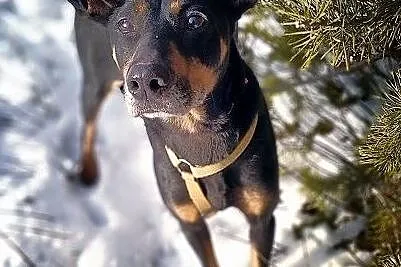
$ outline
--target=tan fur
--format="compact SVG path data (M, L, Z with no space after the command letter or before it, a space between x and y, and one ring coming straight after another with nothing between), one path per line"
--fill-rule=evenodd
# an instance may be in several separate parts
M98 171L97 162L94 149L95 145L96 133L96 122L98 113L102 103L113 90L113 89L118 88L123 85L123 81L118 80L114 80L107 83L102 91L104 95L99 96L100 98L95 108L88 115L88 119L85 123L84 128L82 144L82 151L80 164L81 170L81 177L89 179L93 179L99 175Z
M190 58L188 59L181 55L175 44L170 43L170 51L169 56L173 71L178 75L189 81L191 90L195 91L201 91L207 94L211 92L214 88L217 82L218 77L217 73L217 69L207 66L203 64L198 60L194 58Z
M251 248L251 254L250 267L262 267L261 262L259 258L260 254L254 245L252 245Z
M271 194L265 190L254 187L246 187L241 189L239 193L240 195L238 204L240 209L247 215L254 216L261 216L268 208L271 203L269 202L272 198Z
M179 116L168 118L166 120L180 129L186 132L191 133L195 133L197 130L199 124L206 119L206 112L203 108L199 107L200 108L195 108L193 109L187 114L183 116Z
M135 13L144 14L148 12L149 12L150 8L149 3L145 0L141 0L134 3L134 9Z
M201 215L194 204L192 203L188 203L184 204L176 205L172 208L176 216L181 220L186 223L195 223L201 219Z
M203 242L203 246L205 250L207 265L209 267L219 267L215 256L212 244L210 239L205 239Z
M169 56L173 71L179 76L185 79L189 82L191 89L194 93L202 92L206 95L212 91L216 85L218 77L218 68L209 67L203 64L198 60L193 58L188 59L181 55L175 44L170 43L170 52ZM202 107L192 109L187 115L168 118L167 120L181 129L190 133L195 133L200 122L206 118L206 112ZM228 44L222 37L220 40L220 65L222 65L228 54ZM178 1L180 0L172 0L171 4Z
M84 136L83 149L84 155L86 155L90 153L92 151L95 140L95 134L96 128L95 130L95 125L92 121L88 123L86 127Z
M96 127L93 121L91 121L86 124L86 126L84 130L84 137L82 145L82 152L83 150L81 162L82 173L82 177L89 178L98 177L97 162L95 156L94 149L96 133Z
M178 15L180 13L182 6L181 0L171 0L170 5L170 12L174 15Z

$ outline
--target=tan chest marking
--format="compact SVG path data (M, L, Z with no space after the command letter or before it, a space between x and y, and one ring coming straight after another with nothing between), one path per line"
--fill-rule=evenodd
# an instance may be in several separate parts
M168 122L174 125L180 129L184 131L189 133L193 133L197 132L198 127L202 121L206 120L206 111L204 108L200 107L199 108L195 108L193 109L187 114L183 116L179 116L175 117L167 118Z

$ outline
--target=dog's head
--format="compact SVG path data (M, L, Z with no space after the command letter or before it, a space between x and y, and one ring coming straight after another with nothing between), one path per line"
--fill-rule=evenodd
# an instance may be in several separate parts
M129 108L134 116L154 116L171 115L178 116L187 114L193 109L202 105L215 88L226 70L227 62L229 57L230 45L236 22L243 13L254 5L257 0L67 0L75 6L78 11L104 24L110 36L112 46L110 51L125 80L124 95Z

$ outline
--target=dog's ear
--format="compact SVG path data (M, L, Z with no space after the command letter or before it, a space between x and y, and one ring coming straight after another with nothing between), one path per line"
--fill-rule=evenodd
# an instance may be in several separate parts
M254 6L259 1L257 0L228 0L230 4L230 8L232 13L233 14L235 19L239 19L245 11L246 11Z
M68 0L75 8L78 12L81 12L93 17L104 17L110 14L113 10L115 8L122 5L125 1L126 0Z

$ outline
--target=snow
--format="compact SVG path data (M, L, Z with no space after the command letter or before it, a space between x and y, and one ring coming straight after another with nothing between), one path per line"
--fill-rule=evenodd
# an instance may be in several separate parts
M39 266L78 266L82 267L121 266L179 266L188 267L199 266L199 262L187 243L176 221L165 208L159 195L153 171L152 152L141 120L129 118L119 92L113 93L105 104L99 122L98 148L102 178L99 186L93 189L85 189L66 181L66 172L78 157L79 134L82 126L79 103L81 75L73 40L73 9L66 3L60 0L0 0L0 266L24 266L21 256L2 236L6 235L23 250L26 255ZM344 266L335 259L328 258L325 246L314 240L306 241L308 248L318 252L305 259L304 243L294 240L291 233L294 223L299 222L298 211L304 199L296 182L288 178L281 181L282 201L275 213L277 218L276 247L286 251L275 257L276 266L310 266L307 262L319 262L319 266ZM231 208L208 220L219 261L222 266L242 267L248 265L249 245L247 234L249 227L245 219L238 210ZM325 231L317 230L317 236L324 240Z

